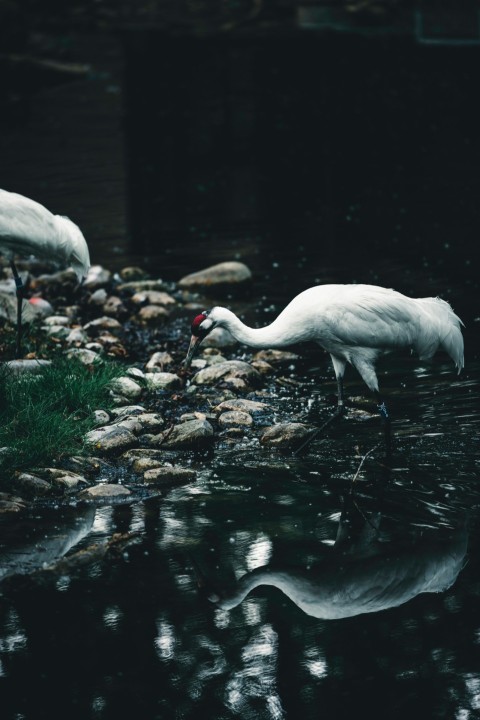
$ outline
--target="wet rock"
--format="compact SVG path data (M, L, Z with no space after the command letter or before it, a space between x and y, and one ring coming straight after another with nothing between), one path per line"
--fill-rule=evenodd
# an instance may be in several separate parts
M19 512L25 509L26 505L23 499L16 496L1 492L0 493L0 514L15 513Z
M123 452L137 444L137 440L134 434L126 428L113 425L111 426L104 426L88 432L85 438L86 445L92 447L98 452L107 454Z
M140 397L142 393L142 387L130 377L125 376L112 380L109 385L113 392L122 396L130 400L134 400Z
M178 286L182 289L191 290L193 289L202 291L206 295L223 295L239 289L243 289L251 284L252 274L248 267L244 263L233 261L227 261L209 267L197 272L188 275L184 277L178 282Z
M95 290L106 286L112 281L112 273L108 270L100 265L92 265L89 269L86 277L83 283L83 287L88 290Z
M157 449L147 448L137 448L135 449L129 450L122 454L119 459L122 464L130 466L133 471L137 473L142 473L146 470L164 465L165 461L165 451Z
M88 484L86 479L81 475L72 471L68 471L64 469L54 468L42 468L41 473L43 477L52 484L52 486L63 490L70 491L76 490L80 485Z
M268 410L267 404L242 398L234 398L236 399L227 400L214 407L214 411L218 413L223 413L227 411L242 411L250 414L261 413Z
M32 473L22 472L15 477L15 483L18 488L29 496L44 496L52 493L52 487L51 483Z
M226 429L237 426L247 427L253 425L253 420L250 414L245 412L236 410L223 412L218 419L219 425L224 429Z
M94 456L70 456L72 457L62 459L61 463L64 468L83 475L96 475L101 471L107 473L112 470L112 466L105 460Z
M146 470L144 473L144 483L150 485L155 485L188 484L196 479L196 475L195 471L186 468L166 466Z
M254 361L260 361L269 363L271 365L285 365L299 359L298 355L289 351L283 351L275 349L263 349L256 353L253 358Z
M141 307L136 316L138 320L142 323L147 324L157 324L165 322L169 316L169 312L163 306L157 305L148 305Z
M261 376L252 366L245 362L236 360L225 361L201 370L193 377L192 382L197 385L214 385L221 382L226 384L232 388L244 390L257 386L261 383Z
M212 425L206 420L192 420L180 424L158 435L152 440L152 444L156 446L160 445L167 449L197 449L209 446L213 440L214 434Z
M174 361L171 355L167 352L155 352L150 358L145 367L147 372L154 372L163 371L165 367L172 365Z
M262 360L253 360L251 364L261 375L268 375L274 372L273 366L267 362Z
M272 426L266 429L260 439L261 443L268 446L284 448L292 448L298 446L311 434L314 429L312 426L308 426L301 423L282 423Z
M81 491L78 496L79 499L90 499L94 500L101 499L110 499L124 497L131 495L131 491L127 488L121 485L105 483L99 484Z
M160 389L165 390L173 389L181 387L182 383L181 379L177 374L166 372L157 372L155 373L149 373L145 375L145 379L146 385L149 390L156 390Z

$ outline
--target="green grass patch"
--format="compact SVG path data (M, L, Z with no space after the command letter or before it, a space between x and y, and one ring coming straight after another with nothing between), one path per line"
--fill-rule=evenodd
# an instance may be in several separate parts
M79 361L63 357L55 360L39 374L28 373L16 375L3 366L0 371L0 448L8 448L0 452L0 483L11 478L14 471L50 465L54 459L71 454L80 454L84 451L83 444L85 433L94 427L92 415L94 410L102 408L108 410L114 405L109 394L109 382L124 374L125 370L120 364L112 362L100 362L92 366L84 366Z

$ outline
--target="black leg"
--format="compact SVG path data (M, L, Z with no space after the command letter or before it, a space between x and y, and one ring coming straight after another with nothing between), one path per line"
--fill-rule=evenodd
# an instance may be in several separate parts
M295 454L299 453L302 450L327 427L340 418L345 413L345 403L343 383L343 377L337 377L337 386L338 390L337 403L337 407L333 415L318 428L316 428L306 440L302 444L302 445L295 450Z
M13 261L10 261L10 264L16 285L17 307L17 332L16 343L15 358L19 360L21 353L22 318L22 307L24 295L24 286L21 278Z
M378 411L382 420L384 428L385 443L386 445L387 453L390 453L392 445L392 438L391 427L390 414L384 399L382 397L379 392L376 392L376 395Z

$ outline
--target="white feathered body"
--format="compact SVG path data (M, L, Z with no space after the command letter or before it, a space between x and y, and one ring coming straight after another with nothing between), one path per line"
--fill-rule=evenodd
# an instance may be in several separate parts
M35 201L18 194L0 190L0 252L11 260L16 254L26 256L31 255L58 263L64 267L72 266L80 281L86 275L90 264L88 247L81 231L72 221L65 217L53 214L43 206Z
M460 327L461 321L446 301L433 297L411 298L391 289L365 284L331 284L309 288L296 296L268 327L257 329L249 328L226 308L214 307L207 317L216 324L227 328L236 339L254 347L280 348L305 341L315 341L331 355L337 376L342 375L347 362L355 366L370 389L379 390L374 365L378 356L400 348L413 348L421 359L430 359L438 349L446 350L460 372L464 362L463 338Z

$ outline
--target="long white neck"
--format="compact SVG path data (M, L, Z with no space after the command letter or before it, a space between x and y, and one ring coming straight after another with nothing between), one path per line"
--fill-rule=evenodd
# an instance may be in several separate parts
M276 318L271 324L262 328L252 328L246 325L231 311L223 307L214 307L208 316L217 325L227 329L236 340L252 347L261 348L281 348L310 339L309 334L304 328L296 326L295 323L288 322L288 318L284 317L283 313Z

